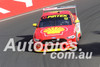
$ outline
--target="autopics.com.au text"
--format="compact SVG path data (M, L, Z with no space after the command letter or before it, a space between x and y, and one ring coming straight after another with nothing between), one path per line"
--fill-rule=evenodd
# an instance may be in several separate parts
M65 42L62 42L60 45L60 47L61 51L65 51L69 49L69 50L71 51L69 52L59 52L55 53L57 52L53 52L50 54L50 58L53 59L91 59L93 54L93 52L82 52L82 50L80 47L79 50L78 50L77 46L73 45L74 44L78 44L75 42L71 42L70 41L70 46L69 46L68 47L69 43ZM24 42L23 44L23 48L20 48L22 44L22 42L18 42L18 45L16 49L15 47L15 43L14 38L10 38L8 42L3 51L6 51L10 49L10 50L15 51L16 51L16 50L20 52L21 51L25 51L25 49L27 45L26 44L28 43L28 51L32 51L34 50L31 48L33 45L33 40L32 38L29 42ZM46 42L45 45L43 53L43 55L46 55L47 51L51 51L54 47L54 44L51 42ZM33 48L34 48L35 52L36 50L37 52L42 50L43 48L43 44L40 42L36 42L38 43L35 43ZM55 51L57 51L59 43L57 42L56 44ZM64 49L63 50L63 45L65 45L65 43L67 47ZM39 44L40 46L40 47L38 50L37 47ZM79 51L77 57L76 54L77 52L75 51ZM69 48L71 46L72 47L75 49L70 49ZM48 46L50 46L52 47L48 49Z

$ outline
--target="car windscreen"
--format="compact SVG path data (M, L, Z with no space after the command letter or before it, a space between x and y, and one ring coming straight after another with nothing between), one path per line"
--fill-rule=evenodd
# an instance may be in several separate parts
M51 16L46 16L42 17L40 22L39 27L44 27L55 26L68 25L72 25L71 20L69 15L49 15Z

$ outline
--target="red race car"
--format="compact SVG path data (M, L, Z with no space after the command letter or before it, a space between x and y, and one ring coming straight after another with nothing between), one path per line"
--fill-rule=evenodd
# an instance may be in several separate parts
M34 32L33 39L34 43L33 47L34 45L34 50L37 52L43 52L44 50L48 52L51 51L60 51L64 49L65 50L67 50L75 48L75 45L77 48L77 43L81 37L82 35L80 27L80 22L77 16L77 10L75 5L73 5L69 6L56 7L50 8L44 8L43 11L43 15L42 15L39 23L37 24L38 23L33 23L33 26L36 27L35 34ZM72 13L70 9L75 9L74 13ZM51 49L49 50L46 49ZM74 43L71 43L72 42Z

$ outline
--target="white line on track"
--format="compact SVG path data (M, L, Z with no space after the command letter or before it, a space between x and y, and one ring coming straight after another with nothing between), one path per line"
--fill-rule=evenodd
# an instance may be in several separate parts
M0 20L0 22L6 21L12 19L22 16L36 12L42 10L44 8L40 8L40 9L35 10L25 13L12 17L7 18L7 19ZM70 1L65 1L65 2L54 5L48 7L51 7L57 6L67 3L69 3L75 0L68 0Z

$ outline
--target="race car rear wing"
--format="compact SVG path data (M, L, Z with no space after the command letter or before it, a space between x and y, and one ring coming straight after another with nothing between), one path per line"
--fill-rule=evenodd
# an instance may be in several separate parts
M51 7L45 8L43 8L43 12L52 11L62 10L71 9L75 9L76 16L77 14L77 10L76 5L71 5L69 6L65 6L57 7L53 7L49 8Z

